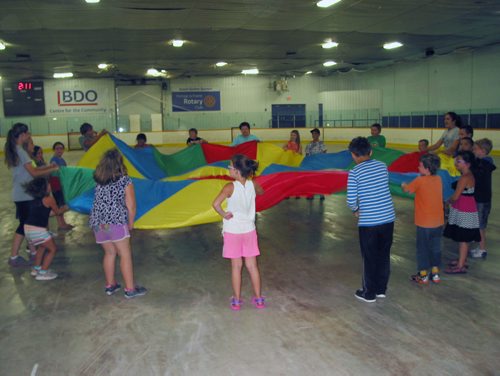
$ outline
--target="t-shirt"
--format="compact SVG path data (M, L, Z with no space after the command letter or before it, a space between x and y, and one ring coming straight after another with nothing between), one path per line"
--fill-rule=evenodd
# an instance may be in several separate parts
M33 197L26 193L25 190L24 185L34 179L25 166L27 164L31 164L32 160L27 153L21 146L17 145L16 150L19 160L17 166L12 168L13 179L12 198L14 202L27 201L33 200Z
M457 127L453 127L455 128L445 130L442 135L440 139L441 140L443 140L443 144L446 149L450 148L456 140L459 140L459 128Z
M118 179L117 181L104 185L97 184L95 190L93 203L90 214L89 221L90 226L94 227L99 225L110 224L123 225L128 224L128 210L125 201L125 190L128 185L133 183L130 177L125 175Z
M231 145L231 146L235 146L246 142L253 141L260 141L256 136L251 134L247 137L244 137L244 136L240 134L234 139Z
M59 167L63 167L67 166L66 162L65 161L62 157L59 157L55 155L51 158L50 162L51 164L54 163L58 165Z
M323 153L326 153L327 149L323 142L321 141L315 142L313 141L306 146L306 151L305 149L306 155L306 156Z
M194 142L203 140L199 137L197 137L193 139L192 138L188 138L186 142L187 145L189 145Z
M476 202L481 203L487 203L491 202L492 196L492 172L497 169L490 157L486 157L481 159L477 159L477 165L473 172L475 179L475 195Z
M384 163L379 161L370 159L362 162L355 166L348 174L347 197L347 201L348 207L354 212L359 210L358 227L365 227L376 226L389 223L394 222L395 218L395 212L389 188L389 177L387 167Z
M379 135L377 136L371 136L367 137L368 141L371 145L373 147L385 147L386 145L386 140L384 136L383 135Z
M444 214L442 188L442 181L440 177L436 175L431 175L429 176L419 176L410 183L407 188L410 193L415 193L415 216L415 225L420 227L429 228L435 228L444 225Z
M86 151L91 147L86 147L85 144L86 142L94 140L95 137L91 135L83 135L79 137L79 142L84 151Z

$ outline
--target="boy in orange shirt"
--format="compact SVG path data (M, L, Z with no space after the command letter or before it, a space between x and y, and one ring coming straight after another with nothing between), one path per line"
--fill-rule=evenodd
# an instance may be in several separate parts
M440 283L439 270L441 259L441 240L444 221L444 216L442 186L441 178L436 173L440 166L440 158L433 154L425 154L420 157L418 169L421 176L418 177L408 184L402 182L402 187L405 192L415 193L415 224L417 228L416 234L417 260L418 273L411 276L411 280L419 284L428 284L430 280L435 283ZM431 275L427 274L429 269L431 269Z

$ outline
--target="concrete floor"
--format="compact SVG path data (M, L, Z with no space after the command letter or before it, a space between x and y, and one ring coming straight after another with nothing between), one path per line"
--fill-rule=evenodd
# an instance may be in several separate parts
M10 174L1 166L0 221L2 259L0 265L0 375L352 375L500 375L500 314L499 225L500 191L496 189L489 227L489 254L487 260L472 260L469 275L443 276L442 284L422 287L412 284L407 277L415 271L413 201L395 198L397 218L392 256L392 273L387 298L370 304L356 300L352 295L360 285L361 262L355 220L346 207L344 195L332 195L323 202L290 199L258 215L258 228L262 255L259 260L268 308L258 311L247 303L240 312L232 312L228 306L231 293L229 263L221 257L220 223L173 230L134 231L132 238L136 280L151 290L147 296L128 301L120 294L110 297L103 293L104 278L101 268L102 251L95 243L84 215L67 213L67 220L77 226L72 232L58 234L56 240L60 250L52 266L61 276L53 281L35 281L28 270L11 269L6 263L15 226L14 207L10 200ZM454 257L457 246L452 242L443 240L444 260ZM248 302L251 295L249 277L244 274L244 296ZM81 157L81 152L66 153L67 162L74 163ZM494 185L498 188L499 172L494 175Z

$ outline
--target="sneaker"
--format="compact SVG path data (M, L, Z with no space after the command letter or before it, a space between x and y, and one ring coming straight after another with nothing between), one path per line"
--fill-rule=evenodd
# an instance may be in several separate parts
M440 277L438 273L433 273L435 274L431 274L431 281L436 284L441 282L441 281Z
M37 276L38 272L42 269L41 268L40 266L34 266L33 268L32 266L31 272L31 276Z
M375 302L376 300L376 295L374 294L369 294L365 291L361 289L360 289L356 291L354 295L357 299L367 302Z
M56 273L51 270L43 271L45 270L40 270L37 274L35 278L37 280L52 280L57 278L58 277L57 273Z
M133 290L127 291L129 290L125 290L124 295L125 298L129 299L144 295L147 293L147 289L145 287L139 286L135 286L135 289Z
M485 258L487 255L487 251L482 249L476 248L477 249L470 250L469 253L470 257L475 258Z
M416 274L412 275L411 274L410 280L417 283L421 285L427 285L429 282L429 276L427 275L423 276L419 273Z
M265 298L263 297L258 298L254 297L253 299L252 297L252 302L257 309L262 309L266 307L265 302Z
M378 293L377 295L376 293L376 298L386 298L386 294L384 293Z
M113 295L113 294L121 289L121 285L117 283L114 284L116 285L110 285L105 287L105 293L109 296Z
M234 311L239 311L241 308L242 303L243 305L243 301L232 297L231 300L230 304L230 308Z
M14 259L9 257L8 264L12 267L27 267L31 265L32 264L21 256L18 256L15 258Z

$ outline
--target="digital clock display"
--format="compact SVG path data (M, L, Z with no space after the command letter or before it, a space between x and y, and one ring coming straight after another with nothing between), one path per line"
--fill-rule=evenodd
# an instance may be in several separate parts
M28 116L45 115L44 90L43 81L17 80L19 81L2 82L4 113L5 117L12 116Z

